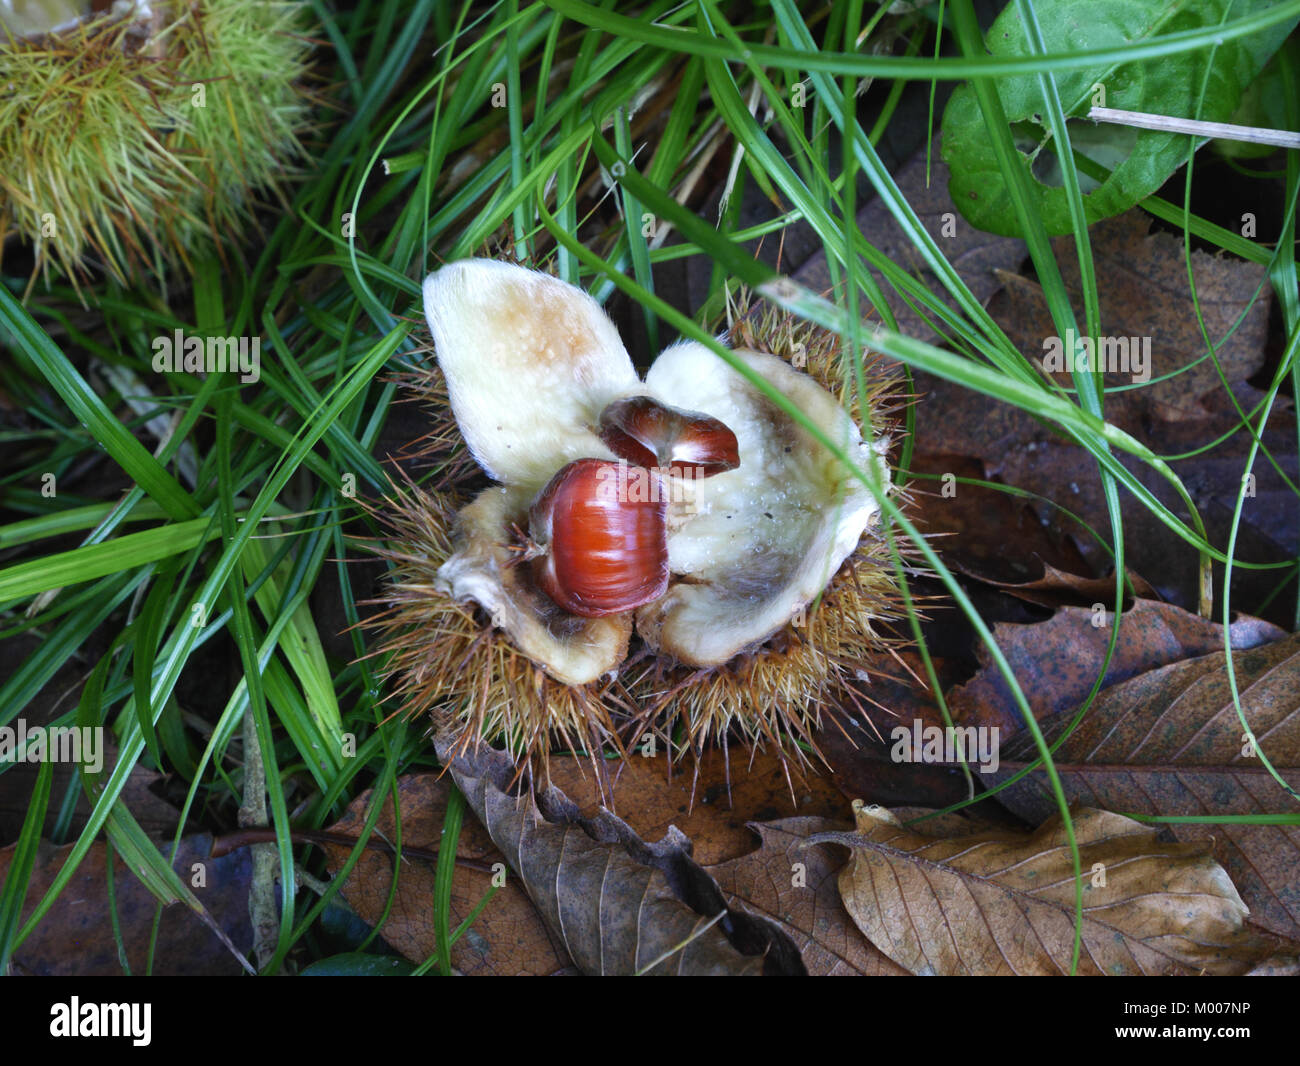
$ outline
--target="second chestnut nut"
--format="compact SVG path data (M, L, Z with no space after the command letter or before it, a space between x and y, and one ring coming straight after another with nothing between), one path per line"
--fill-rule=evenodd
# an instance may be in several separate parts
M637 395L616 400L605 407L599 419L598 432L605 444L619 456L642 466L666 470L674 476L707 477L736 468L739 464L738 443L734 432L722 421L702 413L686 411L663 403L648 395Z

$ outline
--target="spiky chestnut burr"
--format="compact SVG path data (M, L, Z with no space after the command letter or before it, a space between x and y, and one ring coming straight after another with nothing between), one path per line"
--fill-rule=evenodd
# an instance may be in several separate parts
M0 8L0 244L15 233L34 246L37 271L80 277L93 265L123 280L151 276L159 279L216 248L228 251L255 228L256 195L278 193L304 153L299 141L317 102L306 87L311 5L298 1L268 3L257 0L120 0L112 5L84 0L35 0Z

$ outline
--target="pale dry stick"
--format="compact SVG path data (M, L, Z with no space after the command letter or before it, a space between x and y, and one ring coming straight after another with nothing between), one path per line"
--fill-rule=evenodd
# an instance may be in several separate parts
M274 887L278 864L276 845L271 842L253 845L252 856L253 867L248 896L249 915L254 937L253 954L260 970L274 957L279 937L279 924ZM261 828L269 826L267 804L265 770L251 700L243 718L242 728L244 767L245 772L243 798L237 818L240 829Z
M121 396L124 401L137 416L144 417L158 410L158 405L153 392L130 367L114 365L93 357L92 365ZM145 427L159 442L159 447L153 454L156 459L169 442L180 422L183 412L178 409L169 414L165 410L146 419ZM181 445L174 459L178 473L192 491L197 485L198 467L197 454L193 442L186 439Z
M1271 145L1285 148L1300 149L1300 133L1268 128L1242 126L1233 124L1180 118L1156 114L1093 106L1086 117L1096 121L1153 130Z

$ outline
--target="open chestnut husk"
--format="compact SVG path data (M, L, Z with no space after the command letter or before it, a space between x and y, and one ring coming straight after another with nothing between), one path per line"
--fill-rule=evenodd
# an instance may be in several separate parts
M545 757L556 741L599 758L652 730L676 753L739 735L803 762L828 704L867 716L881 618L898 617L894 572L877 493L892 492L887 461L890 425L877 400L895 384L867 364L867 404L858 411L850 358L835 335L774 309L751 319L743 308L730 318L731 355L725 360L705 345L683 341L660 354L642 381L605 314L586 293L547 275L508 263L470 260L446 265L424 282L425 306L439 362L429 382L445 382L445 394L424 393L436 411L454 412L456 430L494 485L485 490L462 476L433 494L404 493L387 503L394 545L383 553L394 565L378 651L391 653L386 671L407 711L432 711L440 724L466 739L503 739L513 751ZM787 414L792 402L816 431Z

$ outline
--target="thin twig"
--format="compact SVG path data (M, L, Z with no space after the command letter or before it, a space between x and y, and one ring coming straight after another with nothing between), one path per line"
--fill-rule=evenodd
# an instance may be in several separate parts
M253 851L252 873L249 886L249 914L254 936L253 954L259 968L266 966L275 953L278 941L279 926L274 887L277 868L277 849L272 843L257 845ZM268 823L265 770L251 702L245 712L242 725L244 764L243 800L238 812L238 824L243 829L266 827Z
M1286 148L1300 149L1300 133L1268 128L1252 127L1216 122L1193 120L1140 112L1093 106L1087 117L1097 121L1146 129L1270 145Z

